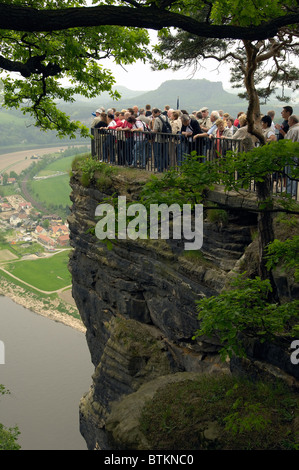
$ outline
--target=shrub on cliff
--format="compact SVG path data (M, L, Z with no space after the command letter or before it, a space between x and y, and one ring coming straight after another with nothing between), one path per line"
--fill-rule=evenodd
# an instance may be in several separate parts
M194 381L188 380L168 385L158 390L152 400L147 403L143 410L141 421L141 429L153 450L287 450L299 448L298 416L298 394L292 392L279 382L274 385L269 383L253 382L228 375L222 376L212 376L204 375L198 380Z
M211 337L216 334L220 339L222 346L220 353L224 360L227 354L230 358L234 353L238 356L244 356L245 352L240 335L241 332L250 337L257 338L261 342L274 340L276 335L282 334L291 338L299 332L299 301L295 300L280 304L267 301L271 287L269 280L261 280L258 276L254 279L248 279L243 275L239 275L231 281L230 286L219 295L197 301L198 318L200 325L194 338L206 335Z

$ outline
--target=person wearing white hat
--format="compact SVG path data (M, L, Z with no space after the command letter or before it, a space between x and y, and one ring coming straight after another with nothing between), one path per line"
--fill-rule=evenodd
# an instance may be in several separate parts
M207 107L203 107L200 109L201 115L202 113L202 118L199 122L201 129L204 132L208 132L212 125L211 120L209 116L209 111Z
M91 124L91 128L95 128L97 123L100 121L101 121L101 113L105 112L105 108L101 107L102 108L98 108L95 113L95 116ZM94 113L91 114L94 116Z

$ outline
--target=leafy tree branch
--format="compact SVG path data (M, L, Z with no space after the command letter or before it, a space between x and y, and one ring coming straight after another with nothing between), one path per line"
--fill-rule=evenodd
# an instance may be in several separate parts
M51 9L37 8L14 4L0 3L0 29L9 29L17 31L55 31L78 27L91 27L105 25L112 25L147 28L158 30L164 27L175 27L203 37L208 37L257 40L275 36L281 27L298 23L299 19L299 13L294 8L294 13L280 15L256 25L254 29L250 26L241 26L229 24L216 25L205 21L200 22L186 15L170 11L167 8L173 5L177 6L181 2L163 1L161 2L130 2L131 6L103 5L92 7L75 7Z

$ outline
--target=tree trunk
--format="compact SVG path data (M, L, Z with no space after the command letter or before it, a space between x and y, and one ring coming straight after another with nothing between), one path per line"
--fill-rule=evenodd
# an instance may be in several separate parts
M245 85L248 96L248 106L247 115L248 131L253 135L257 137L262 144L264 144L265 140L261 130L260 118L261 118L259 97L257 91L255 87L254 76L257 69L258 64L257 60L258 48L249 41L243 41L245 47L247 58L247 63L245 75L244 80Z
M271 175L267 175L263 182L257 182L256 184L258 207L266 210L259 212L258 219L258 231L259 253L259 265L258 269L261 279L269 279L272 287L272 291L269 295L269 300L279 302L277 288L273 277L272 270L268 270L266 266L265 255L266 248L269 243L273 242L274 238L273 217L272 209L273 207L271 183ZM254 83L254 74L257 68L257 59L258 48L249 41L244 41L245 48L247 56L247 66L244 80L249 99L248 109L247 113L248 131L259 139L261 145L265 145L265 140L260 128L260 104L258 95Z
M259 255L259 260L258 273L262 280L269 279L273 291L269 293L269 301L279 302L277 287L274 280L272 270L267 269L265 257L266 252L266 248L274 239L273 217L273 213L271 210L273 207L273 203L271 195L271 180L269 175L263 182L257 182L256 185L258 204L259 207L266 210L258 213L258 233Z

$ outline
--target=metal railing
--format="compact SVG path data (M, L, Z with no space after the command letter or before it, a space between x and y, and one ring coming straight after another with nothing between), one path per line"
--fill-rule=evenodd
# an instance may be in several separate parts
M242 140L236 140L228 138L222 139L216 138L202 137L195 139L186 137L180 134L170 134L143 132L133 132L113 129L109 130L103 129L91 129L91 132L94 137L91 142L91 149L92 157L100 161L115 165L126 166L138 168L153 172L163 172L172 167L179 168L194 150L202 161L215 161L221 157L224 157L228 151L242 152L246 150ZM299 180L289 177L289 168L285 168L284 173L274 173L272 176L272 190L274 194L286 193L294 196L298 201L299 187ZM250 190L255 191L255 185L253 181Z

